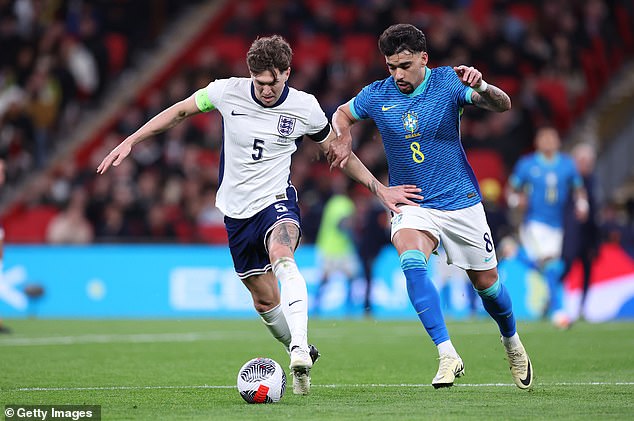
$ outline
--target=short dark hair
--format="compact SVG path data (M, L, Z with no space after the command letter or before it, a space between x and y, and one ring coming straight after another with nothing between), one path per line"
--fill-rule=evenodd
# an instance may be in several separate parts
M257 38L252 44L247 54L247 63L249 70L252 74L259 74L268 70L275 76L274 68L280 71L284 71L290 67L292 56L292 50L288 42L282 37L278 35L272 35L274 36Z
M380 37L378 43L379 49L383 55L388 57L406 50L410 51L414 53L421 52L426 52L426 39L423 32L411 24L396 24L387 28Z

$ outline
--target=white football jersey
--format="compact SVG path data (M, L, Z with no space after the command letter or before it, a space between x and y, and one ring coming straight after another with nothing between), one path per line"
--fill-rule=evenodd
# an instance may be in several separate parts
M324 141L331 129L324 112L313 95L286 86L280 98L274 106L266 107L256 99L251 78L230 78L216 80L196 93L196 103L201 111L219 110L223 118L223 145L220 169L220 184L217 194L216 206L226 215L232 218L247 219L276 201L286 199L286 190L290 185L290 174L291 156L297 149L296 141L306 135L316 135L314 141Z

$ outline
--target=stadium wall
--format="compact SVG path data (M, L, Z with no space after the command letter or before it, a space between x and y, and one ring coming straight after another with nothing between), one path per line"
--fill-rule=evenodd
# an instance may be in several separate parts
M42 317L49 318L256 318L250 296L233 271L231 257L227 248L219 246L139 245L50 246L8 245L5 254L5 274L0 280L0 316L6 318ZM602 249L595 271L596 275L587 300L585 316L588 321L599 322L622 318L634 318L634 262L617 246L607 245ZM405 283L395 250L387 246L375 261L375 274L372 289L373 315L377 318L415 319L407 294ZM500 276L511 291L516 317L524 321L540 318L547 301L547 288L541 276L515 259L508 259L500 263ZM440 291L447 318L487 317L463 272L443 263L443 258L434 256L430 260L433 277ZM362 317L365 284L359 277L348 290L348 281L336 275L322 288L321 307L309 309L313 316L333 318ZM312 246L301 246L296 257L308 284L310 302L314 304L321 277L318 254ZM573 278L581 276L575 267L568 285L568 307L576 311L575 302L579 300L580 283Z

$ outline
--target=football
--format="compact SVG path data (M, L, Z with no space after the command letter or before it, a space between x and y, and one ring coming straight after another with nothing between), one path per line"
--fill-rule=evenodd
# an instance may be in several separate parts
M249 403L272 403L277 402L283 397L286 386L286 374L280 365L275 361L269 358L254 358L243 365L239 371L237 379L237 387L240 394L245 401Z

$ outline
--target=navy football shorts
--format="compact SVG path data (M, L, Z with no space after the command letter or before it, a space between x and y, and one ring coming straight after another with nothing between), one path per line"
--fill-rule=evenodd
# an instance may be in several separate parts
M294 187L290 186L286 192L286 198L278 201L263 209L248 219L236 219L225 216L224 220L228 236L229 246L234 264L235 271L240 279L244 279L250 276L263 274L272 269L266 245L266 241L273 228L282 223L293 223L299 227L301 237L300 218L300 213L297 201L297 194Z

